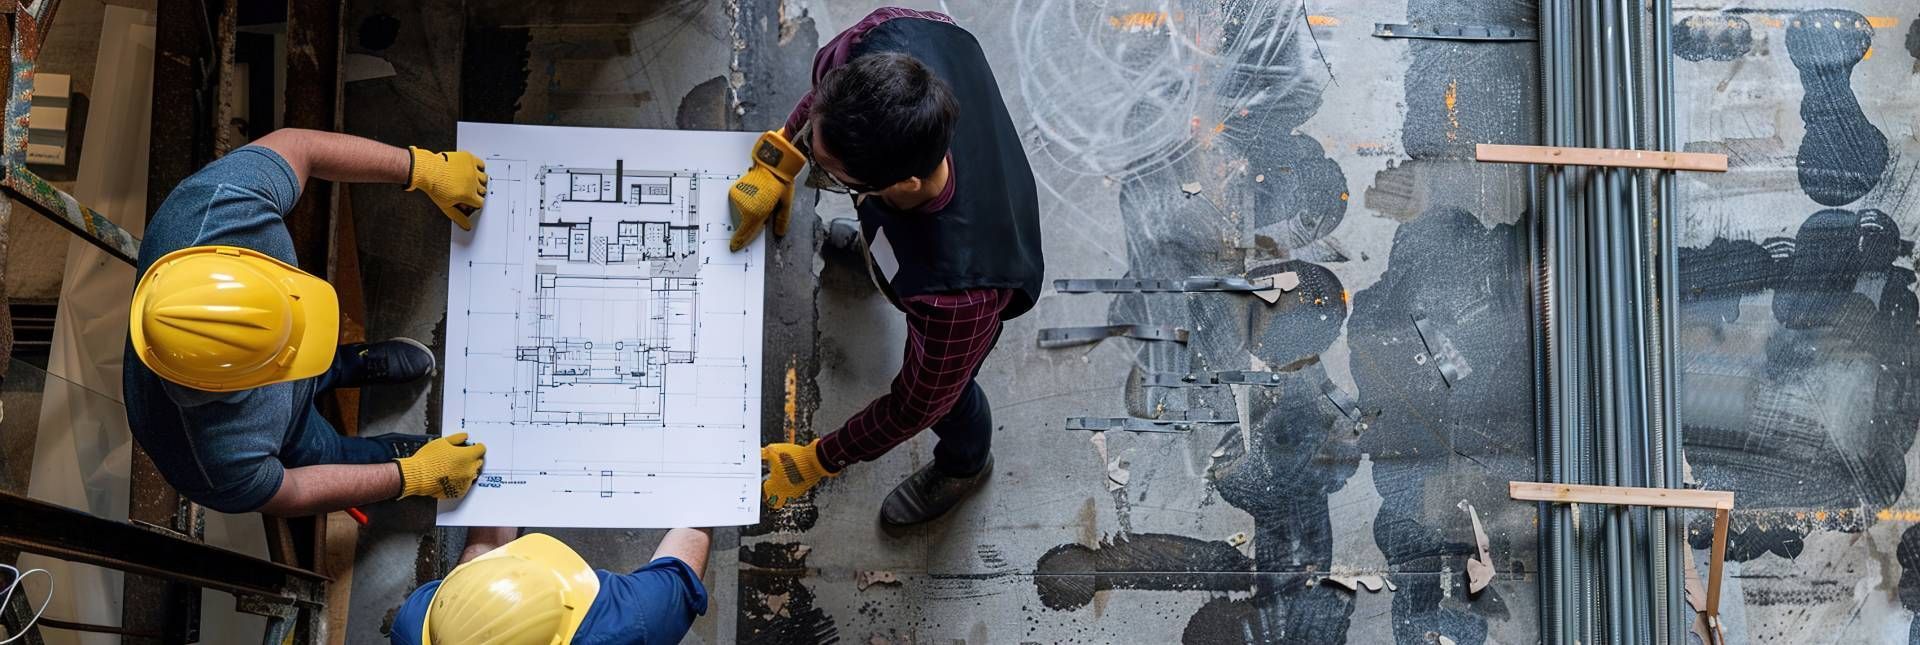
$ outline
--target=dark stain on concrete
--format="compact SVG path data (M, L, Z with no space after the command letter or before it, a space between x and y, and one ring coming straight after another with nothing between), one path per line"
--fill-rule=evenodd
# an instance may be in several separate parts
M1911 56L1916 59L1916 65L1915 70L1920 72L1920 19L1909 19L1909 27L1903 43L1905 48Z
M1255 304L1249 300L1245 312L1244 337L1251 339L1249 350L1274 370L1303 361L1324 351L1336 340L1347 318L1346 291L1333 272L1322 266L1299 260L1289 260L1250 271L1247 276L1252 279L1292 272L1299 277L1299 286L1271 305Z
M1742 509L1883 509L1898 499L1908 477L1904 457L1920 424L1920 344L1913 272L1896 263L1912 253L1913 242L1903 238L1896 222L1882 211L1829 209L1809 215L1792 238L1769 239L1762 244L1716 240L1703 249L1682 250L1682 284L1689 287L1683 302L1679 346L1685 447L1696 476L1709 488L1740 491ZM1764 515L1735 511L1730 528L1728 559L1749 560L1770 552L1792 559L1800 553L1809 526L1772 524ZM1711 529L1697 526L1689 535L1694 544L1705 545Z
M1076 610L1093 603L1095 592L1113 589L1129 589L1175 591L1246 591L1251 589L1253 561L1225 541L1207 541L1171 534L1119 535L1092 548L1078 544L1066 544L1052 548L1038 560L1033 578L1040 599L1047 608L1057 610Z
M1534 508L1506 504L1505 482L1535 477L1531 353L1525 340L1531 330L1527 296L1528 253L1524 236L1512 226L1485 227L1470 212L1439 207L1397 229L1387 270L1376 284L1355 294L1348 332L1352 369L1362 405L1380 410L1360 438L1358 450L1372 455L1374 485L1384 501L1374 522L1374 540L1397 575L1401 589L1394 597L1394 625L1399 642L1413 642L1430 630L1462 643L1477 642L1485 635L1485 620L1499 609L1489 593L1480 594L1471 613L1439 606L1449 590L1457 600L1466 597L1462 577L1431 575L1446 569L1458 571L1473 550L1471 528L1455 506L1460 499L1475 500L1487 527L1493 552L1503 559L1534 560ZM1425 316L1474 366L1473 376L1449 387L1432 368L1414 360L1425 349L1409 317Z
M1896 557L1901 569L1898 581L1898 597L1903 607L1915 612L1920 612L1920 524L1906 528L1902 533L1896 549ZM1920 615L1915 618L1920 621Z
M1786 31L1786 45L1791 60L1799 71L1804 91L1800 112L1806 131L1799 148L1798 175L1801 188L1818 204L1837 207L1858 200L1877 185L1888 164L1889 152L1885 135L1866 118L1851 85L1850 74L1871 47L1873 31L1866 18L1855 12L1842 10L1815 10L1803 12L1790 19Z
M1324 584L1308 587L1309 574L1271 574L1257 576L1255 596L1245 599L1217 597L1202 606L1189 621L1182 634L1182 643L1193 645L1260 643L1347 643L1348 622L1345 618L1351 612L1352 594Z
M727 87L725 76L716 76L695 86L681 99L676 112L676 127L685 130L718 130L725 129L728 122Z
M837 641L837 629L831 617L815 606L813 591L801 583L809 574L806 560L811 548L802 544L763 542L741 546L739 553L741 566L738 577L738 640L744 643L828 643Z
M1731 61L1750 52L1753 44L1753 35L1750 23L1740 16L1722 15L1694 16L1674 22L1672 29L1672 44L1675 55L1689 61Z
M1740 299L1770 288L1779 278L1779 266L1761 244L1743 240L1716 239L1704 248L1680 248L1677 261L1687 269L1682 271L1679 289L1682 318L1730 324L1738 320Z

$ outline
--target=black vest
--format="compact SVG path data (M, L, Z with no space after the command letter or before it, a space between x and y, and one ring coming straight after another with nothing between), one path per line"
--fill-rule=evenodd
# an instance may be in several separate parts
M1016 296L1000 316L1004 321L1030 311L1040 294L1043 281L1042 245L1034 180L1019 139L980 46L970 33L952 24L916 18L894 18L874 28L850 51L850 59L871 52L897 52L914 56L951 87L959 105L959 116L950 145L954 190L948 206L935 213L899 212L877 197L864 198L857 209L875 277L894 304L914 295L984 288L1011 288Z

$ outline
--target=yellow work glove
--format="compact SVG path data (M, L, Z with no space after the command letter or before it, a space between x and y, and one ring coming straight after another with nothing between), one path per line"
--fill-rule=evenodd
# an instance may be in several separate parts
M482 207L487 191L487 178L484 161L465 151L437 153L410 146L411 164L407 189L423 191L440 210L464 230L472 230L471 216Z
M762 448L761 456L770 471L763 483L763 496L769 506L777 509L794 500L813 488L825 477L835 477L837 473L829 472L819 461L817 449L819 439L808 444L780 443L771 444Z
M735 230L730 241L730 250L739 251L753 241L770 220L775 236L784 236L789 222L794 179L806 162L805 157L787 140L782 131L769 131L762 134L753 146L752 165L743 177L734 183L729 192L729 200L733 207Z
M400 497L428 496L445 499L462 497L479 476L485 450L484 444L466 444L467 433L461 433L436 439L424 445L413 456L396 459L403 479L403 490Z

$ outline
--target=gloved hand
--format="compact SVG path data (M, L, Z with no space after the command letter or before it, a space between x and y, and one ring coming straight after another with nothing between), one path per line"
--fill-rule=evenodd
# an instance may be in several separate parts
M479 475L485 451L484 444L467 444L467 432L436 439L424 445L410 457L396 459L403 479L403 490L400 497L427 496L444 499L461 497L468 491Z
M410 146L411 164L408 190L422 190L440 210L464 230L472 230L471 215L482 207L487 191L487 178L484 161L465 151L437 153Z
M777 509L798 498L818 484L823 478L838 476L833 472L829 472L819 460L817 450L819 439L808 444L780 443L771 444L762 448L761 456L770 471L763 483L763 496L769 506Z
M734 183L729 192L729 200L733 207L735 230L730 241L730 250L737 252L752 242L770 220L775 236L784 236L788 226L795 177L807 160L794 145L787 140L783 130L763 132L753 147L752 165L743 177Z

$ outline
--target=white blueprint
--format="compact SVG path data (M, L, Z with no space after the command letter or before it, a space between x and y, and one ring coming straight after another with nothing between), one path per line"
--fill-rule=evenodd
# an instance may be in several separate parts
M481 479L464 499L440 502L439 524L460 526L600 527L645 528L742 525L758 522L761 354L764 275L762 240L737 254L727 250L731 229L726 191L746 166L755 134L459 123L458 146L485 159L490 193L470 232L454 228L450 259L442 433L465 432L488 447Z

